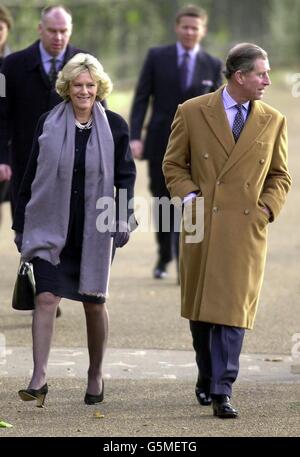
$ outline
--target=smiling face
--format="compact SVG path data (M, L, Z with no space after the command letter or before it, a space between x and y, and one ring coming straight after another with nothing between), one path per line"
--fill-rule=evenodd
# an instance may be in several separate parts
M269 64L268 59L257 58L255 62L253 71L244 73L239 71L238 79L240 83L241 91L245 100L249 100L253 101L255 100L259 100L263 97L265 89L271 84L271 81L269 75L270 68Z
M204 19L198 17L188 16L184 16L179 19L179 22L175 25L175 30L178 40L186 50L190 50L194 48L198 44L206 34L206 24Z
M87 121L91 114L93 105L96 99L98 85L93 79L90 74L91 73L87 70L79 74L75 79L70 82L69 94L73 107L75 114L75 118L77 115L80 121L83 117Z

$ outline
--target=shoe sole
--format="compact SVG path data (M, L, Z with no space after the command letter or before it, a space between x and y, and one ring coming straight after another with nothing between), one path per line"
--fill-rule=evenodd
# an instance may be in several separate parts
M237 412L236 414L232 413L224 414L218 414L214 411L213 415L216 417L223 419L231 418L233 419L238 417L238 416Z
M18 393L20 397L23 401L32 401L38 399L34 396L33 396L26 392L18 392Z

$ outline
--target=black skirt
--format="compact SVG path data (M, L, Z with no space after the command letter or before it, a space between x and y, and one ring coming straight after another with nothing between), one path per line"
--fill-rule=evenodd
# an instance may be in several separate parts
M77 301L101 304L105 302L105 298L80 294L78 293L80 272L81 248L73 248L67 245L63 250L60 257L60 264L56 266L53 265L49 262L39 258L32 259L33 266L36 285L36 293L37 295L43 292L50 292L57 296Z

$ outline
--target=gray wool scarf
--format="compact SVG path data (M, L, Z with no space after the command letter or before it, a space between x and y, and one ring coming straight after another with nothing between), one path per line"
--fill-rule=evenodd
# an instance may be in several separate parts
M68 231L72 180L74 163L75 135L75 118L71 102L62 102L53 109L45 121L42 134L39 138L39 154L36 175L31 188L31 198L25 209L25 221L22 248L22 259L27 260L38 257L56 265L60 263L60 254L65 245ZM93 123L86 149L85 172L85 213L82 252L80 270L79 293L101 297L107 296L110 269L112 244L110 231L99 232L96 227L96 220L102 210L96 210L96 204L99 197L114 197L114 142L108 121L104 109L100 103L96 102L93 108Z

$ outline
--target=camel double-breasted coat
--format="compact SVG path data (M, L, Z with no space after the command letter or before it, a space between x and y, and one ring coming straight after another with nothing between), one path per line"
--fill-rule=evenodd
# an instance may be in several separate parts
M260 101L251 102L251 110L239 139L235 144L222 101L222 87L214 93L194 98L179 106L174 119L167 149L163 163L163 169L167 186L172 197L178 197L182 199L191 192L200 192L204 198L204 237L202 242L186 243L186 231L182 228L181 239L180 278L181 282L182 316L187 319L252 329L254 321L259 294L261 288L266 257L268 216L262 209L266 205L272 213L271 222L277 217L284 203L292 181L287 168L287 151L286 122L283 115L268 105Z

